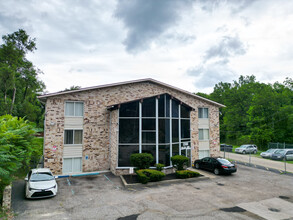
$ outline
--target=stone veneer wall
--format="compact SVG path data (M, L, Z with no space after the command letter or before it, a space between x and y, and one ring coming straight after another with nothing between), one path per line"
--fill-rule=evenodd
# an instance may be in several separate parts
M196 110L191 112L191 138L192 156L193 160L198 158L198 120L197 107L205 107L209 108L210 130L210 152L213 157L219 154L219 111L218 107L212 104L176 90L149 82L141 82L130 84L110 87L61 95L53 97L48 97L46 104L46 109L44 149L45 156L44 167L49 167L55 175L62 173L63 156L64 122L64 105L65 101L84 101L84 116L83 133L84 135L82 168L83 172L87 172L101 170L106 170L110 169L117 174L124 172L123 170L115 170L117 165L118 139L118 111L116 110L111 112L111 127L110 124L110 113L107 109L107 106L157 95L167 93L171 95L194 108ZM56 151L51 151L54 145L58 146ZM88 160L84 159L85 155L89 156ZM111 141L109 139L111 129ZM109 149L110 141L112 146Z

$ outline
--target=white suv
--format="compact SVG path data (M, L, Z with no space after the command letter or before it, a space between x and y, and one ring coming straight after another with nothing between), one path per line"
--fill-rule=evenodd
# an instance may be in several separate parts
M251 153L256 154L257 152L257 146L255 145L241 145L240 147L235 149L235 153L243 153L241 154Z

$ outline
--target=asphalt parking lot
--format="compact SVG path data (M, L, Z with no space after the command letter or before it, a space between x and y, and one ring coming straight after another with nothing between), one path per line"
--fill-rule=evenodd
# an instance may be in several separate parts
M122 185L120 179L109 173L101 174L97 176L68 178L58 179L59 192L56 197L47 199L29 200L24 200L24 181L14 182L12 197L12 206L16 214L16 219L129 219L232 219L293 219L293 177L286 175L239 165L237 173L230 176L213 176L209 179L195 182L175 183L149 187L146 184L140 187L125 189Z

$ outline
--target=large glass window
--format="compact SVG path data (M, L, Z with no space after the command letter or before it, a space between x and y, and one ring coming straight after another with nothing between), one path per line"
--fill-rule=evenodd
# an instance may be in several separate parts
M165 94L163 95L123 104L120 105L119 114L119 152L118 167L128 167L132 166L129 158L132 153L149 153L153 155L154 159L152 166L156 163L160 163L170 166L170 158L175 155L181 154L182 141L190 141L190 114L191 108L181 104L178 100L172 99L170 95Z
M198 117L201 118L208 118L208 108L198 108Z
M65 102L65 116L74 116L72 117L77 116L75 117L81 116L79 117L83 116L83 102Z
M119 124L119 143L139 143L139 119L121 119L120 117Z
M81 130L65 130L64 139L64 144L82 144L83 135L83 131Z

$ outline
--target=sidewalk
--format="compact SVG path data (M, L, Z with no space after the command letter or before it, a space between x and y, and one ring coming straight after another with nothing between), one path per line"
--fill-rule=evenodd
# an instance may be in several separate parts
M265 167L279 170L283 171L285 170L285 166L284 162L276 161L260 158L253 156L251 156L251 160L249 162L249 154L244 154L246 155L233 153L229 152L226 152L225 155L225 159L226 158L230 159L247 163L249 163ZM286 171L288 172L292 172L293 174L293 164L290 164L286 163ZM221 151L220 153L221 157L224 157L224 153L224 152Z

